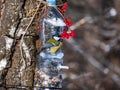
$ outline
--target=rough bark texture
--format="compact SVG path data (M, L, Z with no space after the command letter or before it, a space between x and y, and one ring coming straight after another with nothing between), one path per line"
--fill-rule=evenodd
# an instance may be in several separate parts
M34 1L30 0L2 0L0 4L1 8L0 26L0 42L1 40L0 47L0 58L1 62L3 59L7 63L3 69L4 70L0 70L0 80L1 86L6 84L7 89L0 88L0 90L16 90L18 89L14 88L13 87L17 86L32 86L33 84L35 61L35 50L36 52L35 43L35 29L33 23L28 30L27 34L25 35L23 44L22 45L22 49L24 60L21 56L20 45L20 39L24 30L25 30L29 23L36 7L36 5ZM14 86L12 87L12 84ZM11 88L9 88L7 87L11 87ZM27 89L30 90L30 89L31 88ZM20 88L22 87L18 87Z

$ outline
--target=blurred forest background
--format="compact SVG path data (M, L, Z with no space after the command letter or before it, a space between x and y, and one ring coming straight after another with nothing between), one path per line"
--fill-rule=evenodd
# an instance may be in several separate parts
M64 70L63 73L63 89L61 90L120 90L120 0L68 0L68 6L67 11L64 15L68 17L73 21L73 25L75 25L83 20L85 21L84 24L79 25L75 31L76 32L76 36L72 38L66 40L65 39L63 43L64 59L64 64L69 66L71 68L68 70ZM29 13L25 15L24 13L28 12L31 7L31 11L36 5L36 1L38 0L1 0L0 3L1 8L0 9L1 14L0 17L1 22L0 23L0 51L0 57L1 61L8 60L7 67L3 70L4 66L0 68L0 83L1 83L5 82L6 84L15 85L24 85L31 86L33 83L34 69L35 63L34 65L36 47L35 46L35 41L34 39L36 35L35 27L32 27L37 23L33 23L29 31L24 39L26 44L30 50L30 55L32 55L31 59L34 61L30 61L28 60L30 59L26 58L25 62L21 59L19 47L19 37L18 33L20 30L24 30L27 26L31 18L31 14ZM12 45L6 49L7 48L3 48L6 42L12 44L6 40L13 40ZM5 88L1 87L0 90L20 90L22 89ZM21 46L24 48L24 53L26 49L25 46ZM24 63L29 62L30 64L25 65L27 64ZM15 51L14 55L12 52L14 52ZM31 89L26 89L29 90L33 90ZM25 5L25 1L27 1L26 3ZM13 32L15 32L13 36ZM24 5L24 10L23 8ZM27 68L24 67L26 66Z
M63 83L64 87L64 90L120 90L120 0L68 0L68 9L66 15L67 16L71 18L74 23L75 23L82 19L86 20L86 22L77 28L75 31L77 35L75 37L65 41L64 44L63 49L65 53L64 61L70 68L69 70L64 72L64 79Z

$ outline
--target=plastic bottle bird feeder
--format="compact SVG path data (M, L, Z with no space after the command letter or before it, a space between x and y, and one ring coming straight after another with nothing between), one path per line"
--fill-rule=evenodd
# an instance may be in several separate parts
M40 26L42 29L39 35L42 42L41 47L37 54L36 59L36 63L35 80L35 86L36 86L35 90L46 90L46 88L48 88L47 90L55 90L55 88L61 88L62 86L62 70L60 69L68 69L68 67L64 66L63 65L63 57L64 55L61 49L62 44L62 40L60 36L60 35L62 31L66 25L60 13L55 7L49 6L48 7L48 13L46 17L44 18L40 24ZM45 0L49 3L52 4L56 4L56 0ZM41 89L42 88L44 89Z

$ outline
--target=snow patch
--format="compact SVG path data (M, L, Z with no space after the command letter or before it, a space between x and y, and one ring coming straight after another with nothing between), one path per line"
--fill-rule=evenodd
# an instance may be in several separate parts
M7 50L11 49L13 43L13 39L6 36L5 35L6 44L6 48Z
M0 62L0 71L4 69L5 68L7 64L7 60L6 59L2 59Z
M22 46L22 47L26 57L27 58L29 59L29 64L31 62L31 58L28 47L27 46L23 41Z
M23 34L25 33L22 28L18 31L17 36L19 37Z
M15 30L16 28L12 26L11 27L9 30L10 31L9 34L10 36L14 37Z

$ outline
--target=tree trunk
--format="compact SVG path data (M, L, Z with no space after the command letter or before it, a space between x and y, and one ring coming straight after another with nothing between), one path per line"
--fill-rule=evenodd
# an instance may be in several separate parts
M117 20L120 24L120 0L114 0L115 5L117 12Z
M30 0L2 0L0 3L1 8L0 9L1 13L0 18L0 42L1 40L0 47L0 83L1 85L0 90L19 90L16 88L19 88L24 87L25 89L32 90L32 87L28 88L33 85L34 75L34 70L35 62L34 64L35 57L35 53L36 49L35 44L35 29L33 24L30 26L25 36L21 48L22 46L22 52L23 54L21 55L20 43L21 37L24 32L24 31L28 25L28 24L30 21L36 5L34 1ZM25 86L29 86L27 87Z

